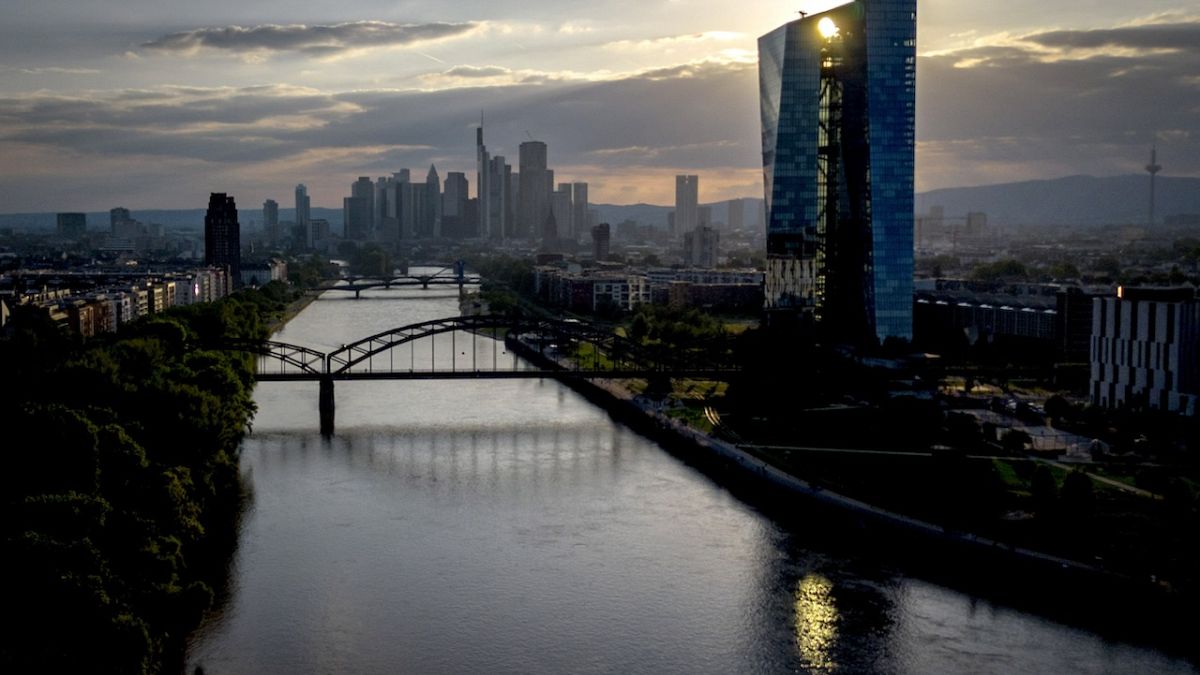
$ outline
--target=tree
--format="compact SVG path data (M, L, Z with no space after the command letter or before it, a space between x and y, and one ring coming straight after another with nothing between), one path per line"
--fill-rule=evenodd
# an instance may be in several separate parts
M649 331L649 324L644 313L638 311L634 317L630 327L630 338L637 343L641 343L646 337Z
M1035 511L1040 515L1044 515L1050 512L1054 507L1058 497L1058 487L1052 472L1045 464L1039 464L1031 479L1031 490Z
M1094 509L1094 500L1092 479L1085 473L1077 470L1069 472L1064 480L1061 493L1061 500L1065 512L1075 517L1085 517L1091 515Z

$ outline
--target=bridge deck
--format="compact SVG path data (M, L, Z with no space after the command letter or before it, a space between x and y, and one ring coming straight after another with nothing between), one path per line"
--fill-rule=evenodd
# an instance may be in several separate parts
M433 379L456 380L485 379L568 379L572 378L593 379L642 379L664 375L674 378L695 379L722 379L738 374L738 370L666 370L658 371L639 369L596 370L592 369L562 370L529 369L524 370L434 370L364 372L344 372L331 375L331 380L429 380ZM293 372L289 373L256 373L256 381L319 381L324 376L314 373Z

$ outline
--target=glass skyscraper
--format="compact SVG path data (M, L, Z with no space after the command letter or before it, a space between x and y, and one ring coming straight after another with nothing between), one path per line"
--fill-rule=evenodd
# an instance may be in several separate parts
M786 24L759 39L760 96L768 243L767 310L797 311L823 324L827 334L847 339L869 335L912 339L912 317L916 0L860 0Z

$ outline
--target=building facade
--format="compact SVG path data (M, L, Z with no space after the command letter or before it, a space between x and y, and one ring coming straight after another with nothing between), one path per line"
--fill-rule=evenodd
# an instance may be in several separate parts
M205 264L226 269L230 279L235 283L240 279L240 228L236 204L233 197L224 193L211 193L208 207L205 218Z
M682 237L698 226L698 176L694 175L676 175L674 231L670 232L674 238Z
M1154 409L1195 415L1200 394L1200 303L1194 289L1161 289L1131 288L1118 290L1117 297L1097 298L1093 299L1091 350L1091 396L1093 404L1108 408L1129 407Z
M786 24L759 39L760 96L768 257L766 308L809 315L831 337L849 341L912 337L916 2L912 0L860 0Z

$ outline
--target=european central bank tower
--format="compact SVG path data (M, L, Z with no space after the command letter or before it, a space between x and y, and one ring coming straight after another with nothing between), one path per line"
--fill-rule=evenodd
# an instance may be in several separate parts
M863 344L892 337L912 339L916 0L858 0L781 26L759 39L760 95L768 249L765 308L774 316L798 316L829 341Z

